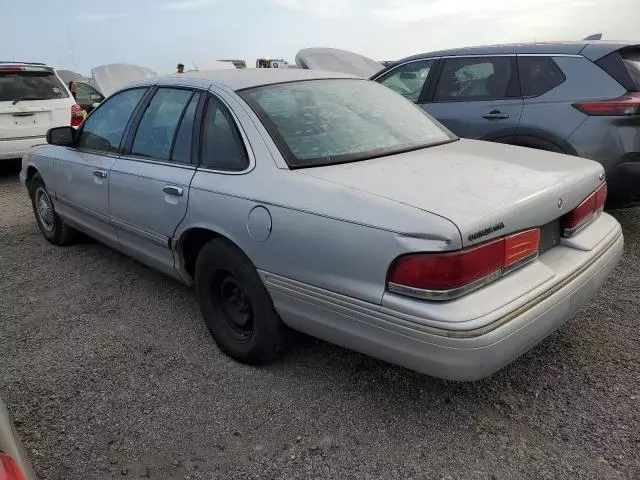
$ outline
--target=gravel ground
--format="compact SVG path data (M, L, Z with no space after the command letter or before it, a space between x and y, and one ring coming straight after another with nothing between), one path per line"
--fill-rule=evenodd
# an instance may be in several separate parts
M640 478L640 362L639 358L640 210L616 212L626 234L625 256L617 270L594 301L573 321L510 366L486 380L468 385L438 380L303 336L277 363L262 369L237 364L219 352L199 316L193 291L91 240L64 249L49 245L38 232L27 198L11 171L0 178L0 389L40 479L80 480L110 478L225 479L277 478L388 479L404 478L429 479L605 479Z

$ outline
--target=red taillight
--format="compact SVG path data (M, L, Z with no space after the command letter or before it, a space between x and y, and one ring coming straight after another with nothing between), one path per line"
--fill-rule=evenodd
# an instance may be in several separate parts
M605 182L579 205L565 216L563 222L564 236L568 237L576 233L587 225L597 214L603 210L606 202L607 192L607 184Z
M71 108L71 126L79 126L82 122L84 120L84 116L83 109L78 104L74 104Z
M632 92L624 96L615 99L576 103L573 106L584 113L591 116L619 116L640 115L640 93Z
M11 457L4 453L0 451L0 480L26 480L26 478L18 465Z
M404 256L396 260L392 266L389 277L389 287L391 291L434 300L446 300L460 296L496 279L537 255L540 239L540 229L533 229L502 238L477 246L456 252L437 254L427 253Z

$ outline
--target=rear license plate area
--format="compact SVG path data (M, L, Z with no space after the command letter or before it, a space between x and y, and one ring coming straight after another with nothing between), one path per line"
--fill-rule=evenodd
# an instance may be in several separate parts
M557 219L540 227L540 238L539 253L540 255L551 249L559 244L561 239L561 228L560 219Z

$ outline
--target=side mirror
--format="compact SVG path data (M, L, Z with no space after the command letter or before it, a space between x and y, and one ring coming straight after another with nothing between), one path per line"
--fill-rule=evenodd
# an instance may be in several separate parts
M60 127L53 128L48 130L46 137L47 143L52 145L65 146L74 146L76 141L77 131L75 128L68 126Z
M405 80L410 80L415 79L417 78L416 73L412 72L402 72L399 77L400 79Z

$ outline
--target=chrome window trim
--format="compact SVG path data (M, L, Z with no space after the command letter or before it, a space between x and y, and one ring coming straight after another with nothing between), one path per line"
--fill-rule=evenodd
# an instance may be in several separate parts
M466 54L456 55L434 56L425 57L411 60L395 65L392 69L388 70L382 74L372 78L373 81L378 81L382 76L386 76L393 71L402 66L420 61L445 59L462 58L494 57L559 57L582 58L584 57L579 54L564 54L542 53L511 53L509 54Z
M160 165L168 166L185 169L191 170L195 170L196 166L192 164L187 164L179 162L172 162L168 160L159 160L152 158L148 158L132 155L123 155L117 156L118 160L127 160L153 164ZM118 166L115 163L111 170L117 170L117 168L113 168Z

